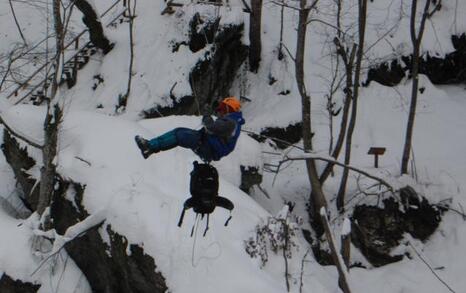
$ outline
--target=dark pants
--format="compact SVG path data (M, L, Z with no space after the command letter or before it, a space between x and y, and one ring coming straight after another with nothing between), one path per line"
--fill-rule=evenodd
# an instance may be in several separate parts
M194 152L204 161L212 161L212 151L210 146L207 141L205 132L202 130L195 130L187 128L175 128L175 129L155 138L154 138L149 141L149 145L151 150L156 151L168 150L178 146L191 149Z

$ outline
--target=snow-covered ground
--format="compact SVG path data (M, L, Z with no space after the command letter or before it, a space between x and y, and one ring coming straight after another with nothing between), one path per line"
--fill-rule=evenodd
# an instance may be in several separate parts
M131 243L144 244L145 252L151 255L166 279L171 292L286 292L283 257L273 255L263 269L259 260L248 257L243 242L253 235L255 226L281 210L285 201L297 202L295 213L304 217L309 188L303 161L290 164L278 175L264 171L263 187L270 196L270 200L256 188L252 197L237 189L240 181L239 164L260 166L263 162L277 163L281 157L260 152L272 150L265 144L259 145L243 133L234 153L216 164L220 174L220 194L232 200L235 206L229 227L222 226L230 214L218 208L211 218L211 228L205 238L188 236L195 217L188 211L182 229L176 226L183 202L188 196L189 176L195 156L189 150L177 149L155 155L146 160L142 158L133 141L134 135L153 136L177 126L200 128L200 117L178 116L139 121L139 112L156 104L166 105L171 87L176 83L173 93L177 96L190 94L189 71L208 48L192 54L185 45L173 54L171 43L186 40L188 21L197 12L211 16L222 16L222 23L248 23L248 15L241 12L241 1L230 1L230 6L219 7L189 4L172 15L159 15L164 1L139 0L136 9L134 82L125 115L114 115L118 95L126 92L129 58L128 28L126 23L105 30L116 46L107 56L96 55L80 73L76 87L64 92L65 118L60 134L59 173L87 185L83 204L90 213L103 212L114 230L126 236ZM370 87L361 89L357 123L353 142L352 165L388 180L397 187L409 184L434 203L449 199L452 207L460 211L466 204L466 157L462 152L466 148L464 111L466 106L464 86L434 86L422 75L419 84L426 89L419 97L413 146L417 177L398 177L412 81L406 79L393 89L372 83ZM466 292L466 281L463 276L466 266L466 226L462 216L447 211L437 231L425 244L407 237L422 257L422 261L409 245L397 249L410 252L413 257L381 268L350 269L350 285L354 292L450 292L431 272L424 261L456 292ZM259 74L252 74L242 67L243 76L233 85L232 94L248 96L252 101L244 104L245 129L256 132L267 126L282 126L301 120L300 98L295 87L293 62L288 55L282 62L277 59L280 25L280 8L272 2L265 2L263 14L263 52ZM71 260L59 262L54 273L46 266L31 277L41 260L31 255L31 222L13 219L0 208L0 270L15 278L42 283L39 293L58 292L91 292L87 282ZM315 151L328 154L329 120L325 107L332 71L332 29L321 23L311 21L308 34L306 64L307 85L313 98L312 118L315 129ZM410 3L401 1L370 1L365 69L372 62L389 59L400 54L410 54L409 19ZM441 56L453 51L449 35L466 32L466 3L448 0L427 24L422 49ZM2 100L1 116L18 131L40 142L44 109L30 106L12 107ZM309 254L303 270L303 292L338 292L335 267L321 267ZM37 43L45 34L45 6L38 10L21 2L14 2L25 35L29 43ZM0 53L7 53L15 41L20 43L7 1L0 2ZM292 292L300 292L301 261L309 246L299 237L299 247L290 263ZM290 53L295 51L297 11L285 9L284 42ZM0 154L0 195L5 198L15 190L14 176ZM345 1L346 27L350 36L354 30L356 1ZM333 1L322 1L319 12L310 16L332 22ZM341 169L336 169L336 176L327 181L325 188L331 207L338 186ZM371 146L387 147L387 152L379 160L380 169L373 168L373 157L366 154ZM350 173L349 195L356 192L357 176ZM93 77L99 73L105 82L92 91ZM84 28L77 14L72 23L74 31ZM106 0L95 3L102 12L113 1ZM353 246L352 261L365 261ZM340 235L341 218L335 221L334 235ZM340 90L336 96L337 105L344 95ZM279 81L269 86L270 74ZM334 121L337 134L339 122L338 116ZM371 180L363 179L359 184L370 184ZM37 150L30 149L33 156L39 156ZM287 95L277 94L287 90L291 92ZM331 208L332 218L337 213Z

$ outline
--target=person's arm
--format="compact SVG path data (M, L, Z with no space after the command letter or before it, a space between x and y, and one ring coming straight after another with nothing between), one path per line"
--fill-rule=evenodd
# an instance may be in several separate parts
M208 133L216 135L220 137L228 139L232 134L236 127L236 123L234 120L227 118L219 118L214 121L211 116L204 116L202 121Z

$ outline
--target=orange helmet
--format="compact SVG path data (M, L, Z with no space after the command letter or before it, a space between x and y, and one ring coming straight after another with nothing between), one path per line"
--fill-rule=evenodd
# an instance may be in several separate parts
M233 97L228 97L222 100L219 105L217 109L217 110L225 112L237 112L241 110L241 104L239 100L235 97L231 96ZM228 111L224 111L227 110L228 108Z

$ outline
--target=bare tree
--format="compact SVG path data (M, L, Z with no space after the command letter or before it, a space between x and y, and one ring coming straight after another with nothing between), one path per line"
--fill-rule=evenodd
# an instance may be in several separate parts
M295 62L295 74L299 93L301 97L302 109L302 121L303 127L302 131L304 152L310 152L312 149L312 137L311 104L311 98L306 89L304 75L304 63L305 43L308 21L308 17L311 10L317 4L318 0L314 0L311 6L307 6L307 0L300 0L299 18L298 22L297 39ZM326 201L319 180L315 160L306 160L306 164L308 175L311 185L312 190L311 199L311 207L313 207L314 215L318 216L318 212L321 207L326 207Z
M345 84L344 91L345 95L339 133L334 147L331 152L331 156L336 159L341 152L346 134L349 116L349 111L351 106L353 93L353 72L355 56L357 45L355 44L349 49L342 44L340 40L343 36L341 26L342 0L334 0L337 7L336 24L337 36L334 40L334 45L336 46L337 60L342 59L345 72ZM330 163L326 165L319 179L322 185L333 170L334 164Z
M262 10L262 0L251 0L250 26L249 31L250 48L249 49L249 68L251 72L257 73L260 64L261 56L261 32Z
M132 79L134 74L133 70L134 60L135 55L134 54L134 20L136 17L135 13L136 9L137 0L134 0L132 8L131 5L131 0L128 0L128 8L127 8L129 23L129 32L130 54L130 58L128 72L128 78L127 89L125 94L120 94L118 102L117 111L123 111L126 107L127 103L131 90L132 83Z
M418 84L419 82L418 77L419 71L420 49L426 21L429 15L429 7L432 0L426 0L423 13L422 15L418 32L416 34L416 26L417 0L412 0L410 20L410 34L413 50L411 64L412 85L411 96L411 100L408 119L404 146L401 165L401 174L408 174L408 166L412 145L412 138L414 126L418 93Z
M61 77L62 60L63 58L62 54L64 45L64 38L65 32L61 14L61 6L60 0L53 0L52 6L53 12L54 29L56 37L56 50L54 62L54 76L51 89L50 98L46 99L47 105L47 111L44 123L44 144L42 150L42 160L43 166L41 167L40 190L37 210L38 214L42 216L46 209L50 204L54 188L56 176L56 166L54 160L57 154L58 136L58 132L62 117L62 111L57 100L57 96L59 88L59 81Z
M358 0L358 33L359 37L356 58L353 86L352 98L351 115L346 135L345 158L345 164L349 165L351 157L352 138L356 122L358 102L359 90L360 85L359 85L361 66L364 51L364 47L367 12L367 0ZM343 173L337 197L337 208L342 211L344 204L344 200L348 176L348 171L346 168Z

